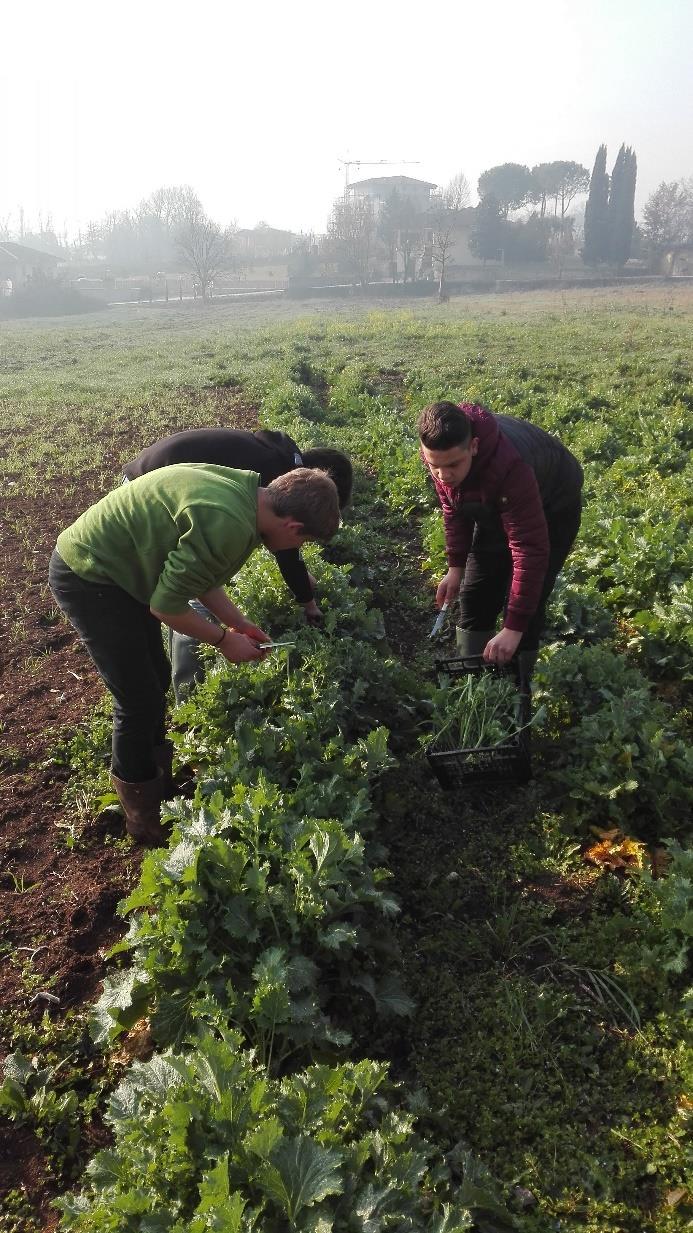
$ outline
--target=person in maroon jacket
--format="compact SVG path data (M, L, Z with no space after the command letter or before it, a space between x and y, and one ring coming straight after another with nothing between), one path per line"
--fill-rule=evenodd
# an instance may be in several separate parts
M423 409L418 422L422 458L432 477L443 512L448 570L437 586L436 603L439 608L460 598L457 643L462 655L481 655L489 662L506 665L517 652L526 676L532 671L544 622L546 603L580 528L583 475L579 462L557 438L530 423L508 416L493 414L482 406L466 403L437 402ZM497 618L503 611L503 627L496 633Z

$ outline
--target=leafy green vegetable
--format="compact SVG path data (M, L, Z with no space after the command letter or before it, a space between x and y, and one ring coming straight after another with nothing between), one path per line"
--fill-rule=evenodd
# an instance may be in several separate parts
M431 731L422 738L423 749L473 749L500 745L517 736L524 726L519 715L519 701L517 685L511 678L489 672L449 679L433 693L434 712Z
M134 1064L129 1075L113 1095L107 1119L115 1138L113 1147L99 1153L89 1167L86 1190L81 1197L59 1199L64 1228L75 1233L127 1233L136 1218L138 1228L173 1233L200 1233L206 1229L305 1233L352 1228L381 1233L397 1228L420 1232L459 1233L472 1228L474 1211L493 1217L496 1230L512 1228L511 1217L498 1201L491 1181L464 1152L455 1156L454 1169L438 1161L433 1168L434 1149L416 1132L414 1116L396 1109L397 1094L382 1065L365 1061L332 1067L318 1065L280 1080L267 1080L236 1032L218 1036L202 1033L192 1049Z

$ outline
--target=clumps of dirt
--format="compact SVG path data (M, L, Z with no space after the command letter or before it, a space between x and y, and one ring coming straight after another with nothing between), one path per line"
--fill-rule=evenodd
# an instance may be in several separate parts
M241 430L252 431L259 427L258 409L245 401L241 388L236 385L224 383L231 380L220 370L217 384L199 388L185 387L175 391L170 404L174 412L173 425L167 431L172 433L200 426L197 422L193 424L186 413L192 411L197 419L200 410L204 410L204 427L227 427Z
M17 1161L22 1161L22 1189L26 1202L32 1207L34 1220L41 1220L41 1233L52 1233L58 1226L60 1214L50 1208L51 1200L57 1196L57 1188L50 1176L50 1168L46 1154L33 1132L26 1128L13 1126L0 1128L0 1197L17 1189ZM20 1229L20 1225L16 1223L15 1228Z
M19 479L0 483L0 565L4 580L4 601L0 614L0 730L2 737L0 784L0 1002L4 1032L0 1039L0 1060L17 1045L17 1033L26 1024L39 1031L46 1010L56 1028L68 1012L78 1012L94 999L104 975L104 954L125 930L115 908L136 882L143 852L117 843L124 836L122 820L114 813L78 821L62 801L70 770L50 759L60 739L86 721L105 690L76 634L56 610L47 583L48 564L58 533L104 493L104 477L117 474L124 461L137 453L131 428L113 422L101 428L102 440L94 442L95 469L69 477L69 486L52 481L38 494L27 492ZM60 1219L49 1203L70 1181L56 1178L43 1147L29 1128L10 1125L0 1135L0 1203L9 1192L23 1193L32 1213L30 1226L52 1233ZM170 421L158 429L161 436L203 422L250 429L257 427L257 410L242 402L240 391L227 388L172 391ZM78 1153L81 1166L108 1137L97 1115L85 1129ZM71 848L64 839L77 830L77 839Z
M523 883L525 892L544 904L555 909L557 919L574 919L592 910L592 896L591 892L593 877L588 873L583 880L558 874L545 873Z

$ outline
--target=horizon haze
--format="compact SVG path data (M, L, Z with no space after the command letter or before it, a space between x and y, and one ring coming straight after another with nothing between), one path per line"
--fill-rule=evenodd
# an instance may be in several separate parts
M363 160L349 171L351 181L377 174L407 174L444 185L460 170L468 179L474 204L480 172L498 163L574 159L591 171L598 145L607 143L609 171L622 142L634 148L638 161L636 216L659 183L693 176L693 156L684 136L693 128L693 75L690 71L693 7L687 0L582 0L537 0L522 11L508 0L497 0L482 12L470 4L436 0L423 11L411 5L353 3L344 19L328 21L324 4L302 0L290 9L272 0L262 8L226 7L203 0L190 12L178 1L137 4L128 0L95 21L95 7L78 0L55 5L10 3L3 19L6 55L2 77L0 223L16 233L22 208L26 230L48 226L71 237L112 210L130 209L159 186L190 184L216 222L251 227L261 221L293 231L324 231L333 201L344 190L345 170L338 159Z

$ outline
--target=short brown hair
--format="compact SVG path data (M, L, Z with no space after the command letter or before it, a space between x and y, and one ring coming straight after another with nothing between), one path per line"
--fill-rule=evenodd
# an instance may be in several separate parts
M340 511L337 487L328 474L322 470L300 467L278 477L269 484L267 491L273 513L279 518L290 517L302 525L307 536L317 540L330 540L340 526Z
M316 447L301 451L304 467L326 471L336 484L339 498L340 510L350 503L353 481L353 469L349 457L341 451L330 447Z
M426 448L436 450L446 450L458 446L465 448L469 445L473 434L472 422L461 407L446 400L428 405L421 411L418 421L418 431L421 442Z

